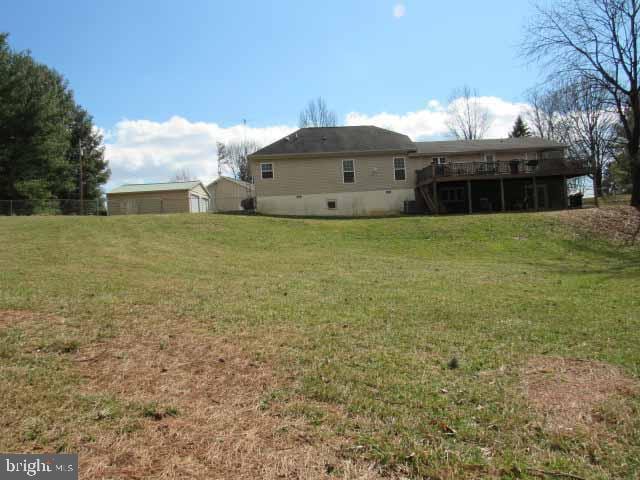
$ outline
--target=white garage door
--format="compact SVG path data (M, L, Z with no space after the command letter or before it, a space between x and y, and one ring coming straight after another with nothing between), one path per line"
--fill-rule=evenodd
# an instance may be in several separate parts
M198 213L199 211L199 197L194 195L190 195L190 212L193 213Z

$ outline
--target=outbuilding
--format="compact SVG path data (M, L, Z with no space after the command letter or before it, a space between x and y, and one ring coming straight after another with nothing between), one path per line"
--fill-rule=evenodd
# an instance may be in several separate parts
M200 181L155 183L143 184L125 184L107 193L108 211L110 215L131 214L178 213L201 213L209 211L210 196L207 190Z
M247 209L243 205L243 201L255 197L255 186L247 182L224 176L220 176L207 186L211 199L211 210L215 212L230 212L241 211Z

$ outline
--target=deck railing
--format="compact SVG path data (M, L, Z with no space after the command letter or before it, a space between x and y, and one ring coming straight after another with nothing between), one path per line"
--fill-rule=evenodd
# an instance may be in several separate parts
M585 159L569 158L549 158L551 159L498 161L492 162L481 161L475 162L458 162L436 165L432 165L417 171L417 180L418 184L429 182L437 178L448 177L476 177L525 176L556 175L579 176L588 174L588 165Z

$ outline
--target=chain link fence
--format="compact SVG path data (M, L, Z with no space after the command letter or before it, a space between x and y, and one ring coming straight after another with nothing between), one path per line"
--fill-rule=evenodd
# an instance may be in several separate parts
M103 199L88 200L68 199L29 199L27 200L0 200L0 216L56 215L106 215L107 213Z
M221 195L208 201L203 199L193 200L189 199L153 198L127 198L110 200L108 206L105 199L85 200L81 201L77 199L36 199L0 200L0 216L58 215L121 215L167 213L251 213L255 211L256 202L255 198L244 195Z

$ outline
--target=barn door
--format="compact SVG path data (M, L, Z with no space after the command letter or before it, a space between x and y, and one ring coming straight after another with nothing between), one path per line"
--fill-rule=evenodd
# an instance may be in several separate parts
M134 214L138 213L138 205L137 200L133 199L127 199L126 202L126 214Z

